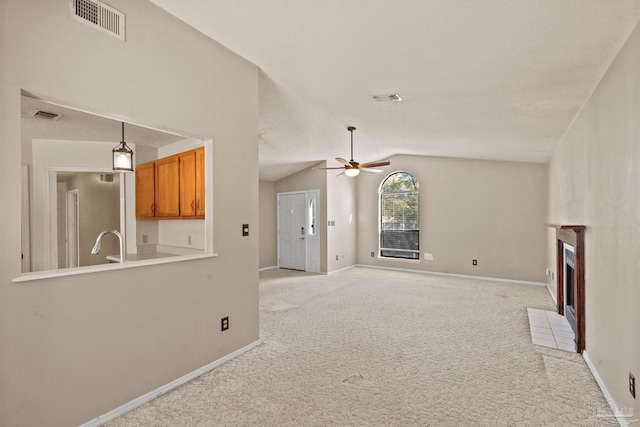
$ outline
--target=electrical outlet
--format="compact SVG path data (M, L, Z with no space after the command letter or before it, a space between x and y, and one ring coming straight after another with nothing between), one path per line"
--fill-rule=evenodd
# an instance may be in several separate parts
M190 235L188 235L188 245L192 245L192 236Z
M634 399L636 398L635 387L635 378L634 376L630 371L629 376L629 389L630 393Z
M371 255L372 258L373 256L374 258L375 254L372 250Z
M474 266L477 266L477 261L478 260L474 259L473 258L472 263Z
M337 254L336 256L336 261L340 260L339 259L339 257Z
M229 329L229 317L223 317L221 320L221 331L225 331Z
M147 234L143 234L142 237L142 241L143 245L144 243L148 243L148 236Z

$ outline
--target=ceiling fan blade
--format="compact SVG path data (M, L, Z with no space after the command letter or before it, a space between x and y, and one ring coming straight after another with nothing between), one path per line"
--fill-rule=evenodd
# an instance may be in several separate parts
M388 160L379 160L381 161L377 161L365 163L360 165L360 168L367 168L385 166L390 165L390 161Z
M346 169L343 167L313 167L312 170L341 170Z
M384 171L382 169L366 168L361 168L360 171L364 173L374 174L378 174Z
M351 165L351 163L345 159L344 158L336 157L335 160L345 165L350 167Z

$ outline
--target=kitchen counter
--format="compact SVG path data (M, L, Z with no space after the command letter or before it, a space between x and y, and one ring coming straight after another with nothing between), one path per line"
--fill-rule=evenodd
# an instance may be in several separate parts
M150 252L146 253L138 253L126 254L125 261L132 261L147 260L178 256L178 255L170 253L162 252ZM109 255L105 258L112 262L120 262L120 255Z

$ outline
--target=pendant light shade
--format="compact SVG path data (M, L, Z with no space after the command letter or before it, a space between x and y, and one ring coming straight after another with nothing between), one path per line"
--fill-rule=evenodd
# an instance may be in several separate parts
M121 143L117 147L112 150L113 158L113 170L122 171L133 171L133 150L127 146L124 140L124 122L122 122L122 139Z

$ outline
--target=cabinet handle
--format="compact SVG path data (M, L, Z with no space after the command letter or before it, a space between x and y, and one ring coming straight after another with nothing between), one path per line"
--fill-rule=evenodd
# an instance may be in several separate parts
M191 207L192 211L195 211L195 200L192 200Z
M151 206L151 211L154 215L155 213L155 203L152 203Z
M196 207L199 211L200 207L200 202L199 198L196 202Z

